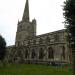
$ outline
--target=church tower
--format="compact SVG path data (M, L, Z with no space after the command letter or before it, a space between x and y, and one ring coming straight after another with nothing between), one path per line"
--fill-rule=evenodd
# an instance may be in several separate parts
M24 45L25 45L25 41L36 36L36 20L34 18L31 23L29 20L29 4L28 0L26 0L25 8L24 11L22 19L22 21L18 22L17 30L16 35L16 40L15 45L17 46L21 45L19 46Z

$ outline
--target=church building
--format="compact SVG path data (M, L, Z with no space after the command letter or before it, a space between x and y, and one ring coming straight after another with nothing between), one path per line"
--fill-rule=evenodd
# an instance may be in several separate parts
M22 63L45 63L54 61L65 62L69 62L69 58L70 54L68 46L67 47L66 34L65 29L60 30L44 34L40 35L36 35L36 19L33 19L31 23L29 20L29 5L28 0L26 0L26 3L22 19L22 21L18 22L17 30L16 34L15 45L11 46L10 45L7 49L8 53L7 51L7 56L8 62L20 63L24 62Z

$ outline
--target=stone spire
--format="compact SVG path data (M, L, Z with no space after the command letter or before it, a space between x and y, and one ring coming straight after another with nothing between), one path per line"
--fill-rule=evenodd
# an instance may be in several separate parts
M26 22L29 22L29 5L28 0L26 0L26 3L23 15L22 20Z

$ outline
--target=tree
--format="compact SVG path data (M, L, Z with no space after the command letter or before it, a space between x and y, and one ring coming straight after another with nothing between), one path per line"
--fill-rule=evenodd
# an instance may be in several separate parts
M0 60L3 61L5 57L6 49L6 43L4 38L0 35Z
M74 75L75 75L75 0L66 0L64 3L64 9L63 7L64 13L64 15L66 28L68 35L68 41L70 44L71 49L72 51L71 50L72 54L73 62L73 67Z

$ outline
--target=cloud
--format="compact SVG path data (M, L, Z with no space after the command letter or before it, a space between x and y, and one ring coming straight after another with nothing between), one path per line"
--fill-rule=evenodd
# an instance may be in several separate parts
M46 33L57 30L65 28L63 27L65 26L61 23L64 21L63 17L63 13L61 5L63 5L63 1L65 0L29 0L29 3L30 7L29 5L30 13L30 21L34 18L36 18L37 22L37 35L41 34ZM20 21L22 18L23 13L25 5L25 1L27 0L0 0L0 32L5 38L7 42L7 45L11 45L15 43L15 39L17 27L18 18Z

